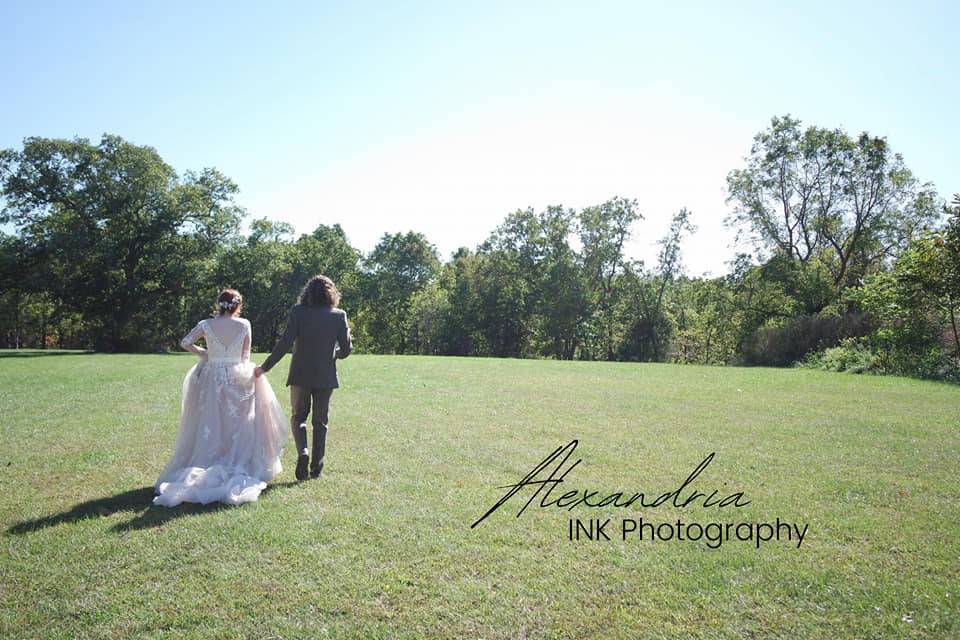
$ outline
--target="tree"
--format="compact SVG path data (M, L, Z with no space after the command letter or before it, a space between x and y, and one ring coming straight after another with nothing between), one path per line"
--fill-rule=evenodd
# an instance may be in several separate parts
M28 247L20 238L0 232L0 304L2 304L2 311L6 316L4 326L8 328L5 338L5 346L19 349L25 343L24 328L24 311L28 304L31 293L42 292L41 283L36 281L36 256L31 254Z
M619 352L621 358L630 360L651 361L661 360L666 356L672 324L665 311L665 295L682 268L680 247L683 237L694 230L688 209L683 208L673 216L668 232L659 242L661 248L658 257L658 265L655 271L646 274L641 261L627 266L624 276L627 302L625 306L628 328Z
M709 364L726 364L734 362L741 315L735 304L735 292L726 277L708 279L692 278L679 278L670 300L671 312L675 327L670 357L675 362Z
M442 323L437 329L435 340L439 345L440 352L449 355L472 355L489 354L490 350L480 329L483 313L478 291L479 273L482 257L472 252L467 247L460 247L442 268L437 282L444 293L444 300L440 301L440 297L435 298L443 305Z
M95 334L97 347L110 350L152 349L172 339L173 323L181 317L185 287L193 279L196 263L207 259L214 249L236 233L243 212L232 201L237 186L213 168L179 177L151 147L134 145L116 136L105 135L97 146L84 139L26 138L22 151L6 150L0 154L0 190L6 202L0 221L14 223L22 240L42 257L43 270L51 286L46 290L70 310L83 313Z
M577 326L585 313L578 257L568 243L575 230L575 211L558 206L550 206L538 214L531 208L510 213L478 249L474 279L477 298L478 325L481 329L482 341L492 355L518 357L545 355L557 358L572 358L577 346Z
M905 165L901 156L893 153L885 139L864 133L854 139L843 131L812 127L801 130L801 121L786 116L772 118L771 126L755 137L745 168L732 171L727 178L729 198L736 208L727 222L750 236L757 250L764 254L779 253L803 264L816 260L828 269L837 292L893 261L920 229L932 222L936 215L936 197L931 185L920 185Z
M636 209L637 201L616 197L600 205L585 208L580 212L579 228L582 247L582 266L587 284L587 296L590 313L599 330L586 332L588 336L593 335L593 339L588 338L588 355L593 358L600 354L608 360L613 360L615 356L615 310L621 293L618 277L623 271L624 265L623 247L630 235L632 224L643 217Z
M960 293L960 193L954 196L954 207L945 207L945 212L949 217L946 227L940 231L926 233L912 243L899 259L895 272L899 286L910 308L920 311L932 307L940 312L949 328L954 357L960 360Z
M405 329L409 338L409 350L413 353L432 355L440 355L448 352L446 329L450 318L450 304L447 290L443 288L439 280L435 279L411 295L408 325Z
M294 231L290 225L262 218L252 221L250 234L244 242L231 243L221 248L208 277L201 281L205 283L204 294L196 299L195 315L203 315L220 289L229 287L239 290L244 297L244 315L250 320L253 333L253 349L270 350L280 336L289 308L295 303L298 290L291 282L296 258L290 239Z
M385 234L365 261L366 272L367 314L364 318L364 329L373 343L374 350L389 353L406 353L410 342L408 333L410 306L413 295L428 284L436 276L440 265L436 250L423 234L412 232L405 233Z
M523 357L529 355L537 321L535 315L537 309L541 274L539 268L542 259L543 247L539 218L532 208L511 212L478 248L479 266L476 276L477 294L480 301L478 323L492 355L507 357Z
M588 313L586 293L587 286L579 262L579 256L570 245L570 239L576 232L577 217L575 211L557 206L547 208L540 216L540 230L542 237L542 259L539 269L541 280L537 311L542 320L544 345L541 350L544 354L559 359L572 360L580 344L579 327Z

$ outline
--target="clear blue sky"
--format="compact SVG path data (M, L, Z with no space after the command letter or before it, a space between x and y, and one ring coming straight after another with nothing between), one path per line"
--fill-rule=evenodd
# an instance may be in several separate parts
M155 147L179 172L213 165L237 181L250 214L285 220L306 232L320 223L341 222L356 245L368 251L383 231L422 230L446 255L460 245L474 246L512 209L556 203L579 207L617 195L636 197L647 219L638 224L631 252L646 259L672 211L688 206L700 230L686 248L689 271L721 273L732 251L720 222L726 212L724 178L749 149L751 138L773 115L790 113L807 123L885 135L922 181L932 181L945 198L960 190L958 2L852 2L610 3L438 2L434 3L208 2L5 2L0 5L0 147L17 147L25 136L92 138L108 132Z

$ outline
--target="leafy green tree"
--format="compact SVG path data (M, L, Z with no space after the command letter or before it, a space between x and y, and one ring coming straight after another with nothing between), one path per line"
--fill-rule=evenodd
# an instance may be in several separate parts
M451 311L448 291L443 288L439 279L434 279L411 296L410 309L406 331L409 338L409 352L431 355L442 355L450 352L447 341L447 328L451 318Z
M624 307L627 327L625 337L619 348L619 353L621 360L658 361L664 359L669 348L669 338L674 326L666 311L666 293L682 269L681 254L680 250L683 237L694 230L688 210L684 208L673 216L668 232L659 242L660 249L656 271L645 273L642 262L627 265L623 277L626 294Z
M539 226L542 239L542 258L538 270L541 275L537 312L541 319L543 345L541 353L559 359L573 360L581 339L579 328L588 313L587 283L581 268L579 256L570 245L570 240L576 233L577 216L573 210L552 205L539 216Z
M569 245L575 231L575 211L552 205L539 214L530 208L509 214L478 249L473 277L478 325L481 329L480 343L485 344L491 355L521 357L543 355L559 358L572 358L578 343L578 325L586 312L584 286L577 255Z
M631 227L635 221L642 219L642 215L636 210L637 201L616 197L600 205L585 208L580 212L579 229L582 248L581 262L587 287L586 292L589 315L588 326L584 332L587 359L600 357L610 360L615 359L616 351L615 333L617 320L616 315L622 292L620 277L624 270L625 262L623 248L631 233Z
M462 246L455 252L450 261L444 264L437 282L444 292L443 313L444 322L437 328L438 334L434 341L441 345L441 353L452 355L474 355L489 354L491 350L486 342L480 327L483 314L478 289L479 273L482 257Z
M422 234L413 232L385 234L365 261L366 275L366 309L362 323L375 351L383 353L406 353L412 345L408 331L411 302L414 294L428 284L438 273L440 265L436 250Z
M512 357L530 356L537 323L535 316L538 304L540 274L539 270L543 249L539 220L532 208L510 213L478 248L479 263L476 275L476 289L479 300L479 324L483 333L484 343L490 348L490 355Z
M788 116L772 118L771 126L756 136L744 168L732 171L727 178L729 198L736 208L727 222L748 235L763 255L779 254L805 264L816 260L829 271L836 293L889 264L919 231L936 217L936 197L931 185L920 185L898 154L892 152L886 140L865 133L853 138L840 129L830 130L812 126L803 130L799 121Z
M523 357L529 354L529 346L534 324L532 308L535 301L534 292L528 285L516 256L481 245L478 250L475 289L478 314L477 321L480 337L479 343L483 348L481 354L502 357Z
M56 297L67 309L83 313L99 349L154 349L172 340L174 319L181 315L186 288L192 279L196 262L205 260L215 248L236 233L243 212L232 201L237 186L215 170L207 169L198 174L189 172L180 178L151 147L133 145L116 136L105 135L97 146L83 139L26 138L22 151L6 150L0 153L0 188L6 203L0 221L14 223L23 241L43 254L43 269L52 283L57 283Z
M680 278L670 297L671 316L674 320L674 335L670 357L675 362L709 364L729 364L735 360L737 341L742 315L736 304L736 294L727 277L696 279Z
M252 221L249 235L244 242L231 243L222 247L217 253L217 258L204 282L207 283L202 296L196 299L194 313L200 317L208 313L219 290L223 288L236 288L244 297L244 314L252 324L254 349L264 351L271 349L282 331L288 310L296 301L297 290L291 284L295 257L291 240L293 229L290 225L262 218Z
M960 359L960 333L958 329L960 312L960 193L954 197L954 206L945 208L949 218L946 227L940 231L926 233L912 243L899 259L895 272L898 287L910 308L921 311L932 308L940 313L952 339L952 350L955 358Z
M6 347L19 348L25 344L24 327L24 311L29 302L29 297L32 292L40 290L42 283L34 282L35 261L28 251L27 245L20 238L0 232L0 311L3 315L3 325L5 329L4 343Z

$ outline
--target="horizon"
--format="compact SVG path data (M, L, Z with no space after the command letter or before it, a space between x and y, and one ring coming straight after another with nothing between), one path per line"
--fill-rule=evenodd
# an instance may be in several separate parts
M214 166L237 183L249 219L264 217L292 224L298 236L324 224L340 224L354 246L367 254L384 233L422 232L446 261L460 245L475 249L511 211L557 204L578 209L618 196L636 199L644 220L637 222L626 255L651 263L672 214L686 206L698 230L682 244L686 275L722 275L734 254L733 231L724 227L726 174L741 166L754 137L775 116L790 114L809 124L886 137L921 182L932 182L945 201L960 189L956 182L960 136L951 116L960 89L947 81L960 58L960 47L949 34L960 10L949 3L927 2L921 6L807 3L802 11L750 2L731 7L644 8L612 2L591 11L536 3L518 7L503 3L477 9L420 4L408 10L378 3L362 7L285 3L282 12L255 5L132 7L112 3L36 8L25 3L0 6L4 56L27 63L5 66L0 79L16 99L0 104L0 148L19 147L27 136L98 139L106 132L155 149L179 173Z

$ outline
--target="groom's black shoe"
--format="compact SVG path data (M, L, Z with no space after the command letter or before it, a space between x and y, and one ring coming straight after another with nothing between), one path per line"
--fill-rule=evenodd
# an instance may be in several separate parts
M322 464L318 467L310 470L310 478L314 479L319 478L322 474L323 465Z
M297 480L302 481L306 480L308 476L308 472L309 456L306 454L301 454L298 458L295 474Z

